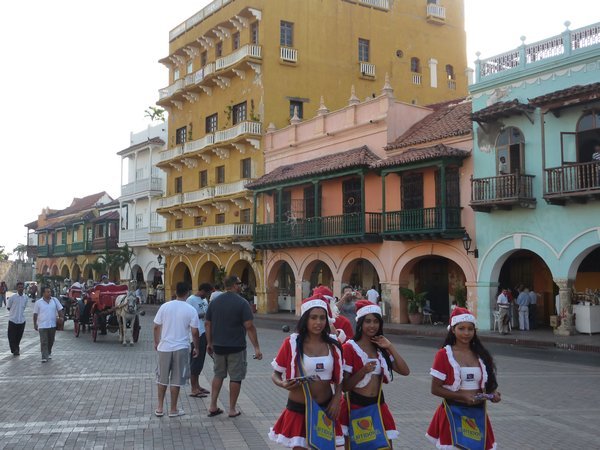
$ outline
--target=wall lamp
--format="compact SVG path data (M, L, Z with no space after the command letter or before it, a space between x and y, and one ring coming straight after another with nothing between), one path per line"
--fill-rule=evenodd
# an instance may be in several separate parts
M471 251L470 249L472 244L472 240L467 231L465 233L462 239L462 243L465 250L467 254L473 254L474 258L478 258L479 254L477 248Z

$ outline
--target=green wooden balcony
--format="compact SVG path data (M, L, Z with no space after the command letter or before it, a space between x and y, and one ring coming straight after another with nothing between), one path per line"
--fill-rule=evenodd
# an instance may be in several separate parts
M48 245L41 245L37 246L37 256L40 257L47 257L49 254L49 249Z
M59 245L55 245L52 251L52 254L55 256L62 256L66 254L67 252L67 245L65 244L57 244Z
M420 240L443 239L454 239L462 237L464 233L464 229L461 225L461 207L431 207L433 208L410 209L385 213L382 235L385 240Z
M344 244L364 242L381 242L381 213L352 213L343 215L295 219L269 224L258 224L254 229L253 246L258 249L273 249L291 247L301 247Z

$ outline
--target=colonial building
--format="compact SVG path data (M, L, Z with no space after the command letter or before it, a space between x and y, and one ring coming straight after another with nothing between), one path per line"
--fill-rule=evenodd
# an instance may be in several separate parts
M169 37L169 55L160 61L169 68L169 85L160 91L158 103L169 111L168 144L157 165L167 173L167 190L158 210L167 220L167 231L150 235L150 246L166 258L167 295L176 281L185 280L195 287L202 281L214 281L224 273L236 273L258 296L261 310L266 308L262 259L252 248L252 197L245 185L264 174L263 142L267 124L279 128L289 125L291 118L311 117L324 108L319 98L326 94L328 107L339 108L346 104L349 86L355 85L355 95L362 99L375 97L387 73L399 99L407 103L424 105L465 95L467 86L463 1L444 2L373 0L252 0L215 0L172 30Z
M98 279L102 275L92 267L98 257L102 255L106 256L117 249L119 222L118 202L114 201L105 191L82 198L74 198L70 206L62 210L44 209L35 221L26 225L29 236L35 233L37 246L36 274L46 277L52 277L55 281L67 279L76 280L82 277L86 280L91 279ZM107 275L113 280L119 280L119 270L113 271ZM28 242L34 241L28 237Z
M600 23L576 30L566 29L563 33L532 44L523 43L519 48L476 62L476 83L471 86L475 126L474 175L471 191L471 206L476 212L477 247L479 252L478 287L480 325L490 326L499 286L513 288L522 283L541 295L536 313L542 323L548 324L551 315L557 314L562 318L558 333L572 334L572 311L573 291L584 295L588 289L600 289L600 167L593 157L595 144L600 141Z
M471 167L471 102L460 100L423 107L397 101L387 83L379 97L361 102L352 94L346 107L267 133L265 141L266 174L247 186L255 192L256 204L264 204L264 212L254 230L254 248L265 250L265 263L268 311L299 310L299 303L320 283L330 286L339 297L344 286L379 289L388 315L393 322L408 322L407 301L400 294L400 287L407 287L417 292L425 292L435 319L447 321L451 304L459 289L468 288L467 296L472 307L476 307L476 261L462 248L465 230L473 234L473 212L468 208Z
M160 152L166 148L167 134L166 124L162 123L131 135L129 147L117 153L122 158L121 171L121 195L119 199L121 217L119 239L119 246L127 245L133 252L132 260L129 265L122 269L121 279L136 280L139 284L148 288L157 284L162 284L161 266L157 260L157 255L148 249L149 233L165 231L165 219L156 212L160 199L164 195L166 179L164 172L154 166L160 159Z

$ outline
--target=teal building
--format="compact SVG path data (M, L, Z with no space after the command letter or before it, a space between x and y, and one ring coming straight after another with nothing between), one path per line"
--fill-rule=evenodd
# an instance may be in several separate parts
M600 126L600 23L570 31L568 21L562 34L528 45L523 36L521 47L493 57L476 61L475 82L470 87L473 108L474 142L474 171L471 183L471 206L475 212L476 236L472 238L470 251L478 250L477 305L479 324L482 329L494 329L496 300L500 287L513 289L522 284L537 293L537 323L542 326L554 325L556 334L569 335L576 331L585 332L600 331L600 306L596 306L600 297L600 159Z

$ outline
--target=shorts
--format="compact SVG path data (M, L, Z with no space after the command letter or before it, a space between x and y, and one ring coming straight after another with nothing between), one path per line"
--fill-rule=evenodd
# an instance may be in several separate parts
M169 352L158 352L158 364L156 369L157 383L166 386L185 386L186 383L189 377L189 350L187 348Z
M191 376L196 376L200 375L203 369L204 364L205 360L207 343L205 332L199 338L199 352L196 358L193 357L193 353L194 347L193 343L191 344L190 355L190 370Z
M214 376L223 379L229 375L231 381L240 382L245 378L247 369L247 353L245 349L243 351L229 354L213 354L214 364Z

